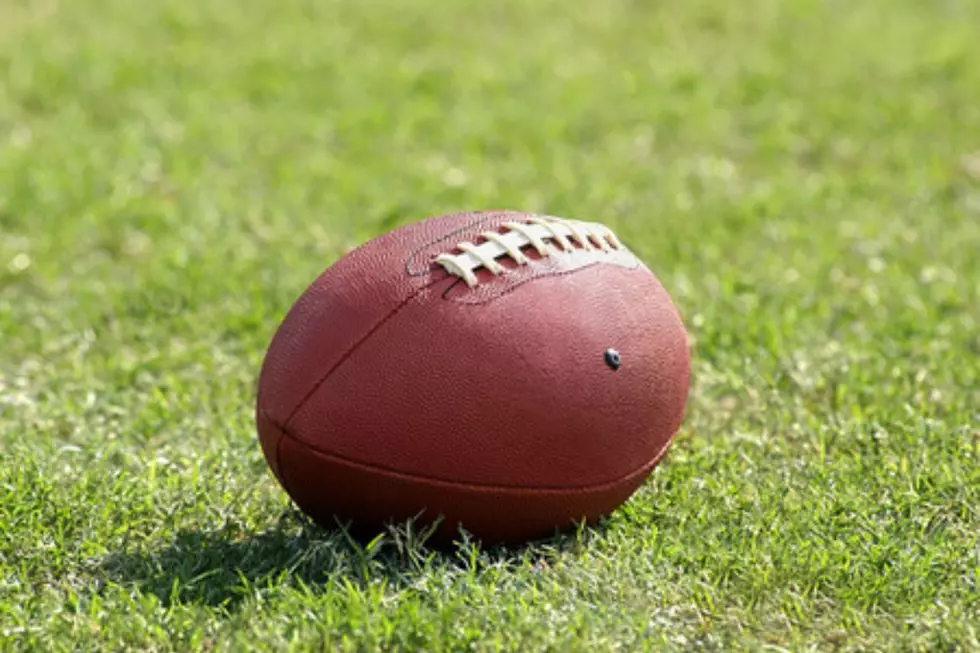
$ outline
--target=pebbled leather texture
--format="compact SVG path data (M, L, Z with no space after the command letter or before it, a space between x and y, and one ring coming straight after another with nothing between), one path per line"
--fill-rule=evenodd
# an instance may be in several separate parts
M438 543L446 543L458 536L460 526L481 537L485 544L527 541L552 535L555 531L574 528L580 522L594 523L626 501L644 481L667 450L667 444L651 461L628 476L603 485L572 490L520 489L448 483L394 473L379 473L376 468L360 465L311 449L297 440L268 430L276 427L267 424L265 433L270 440L281 441L280 454L288 462L289 478L284 485L298 506L318 522L328 527L347 522L370 537L379 525L390 520L398 522L417 517L424 523L441 519L433 539Z
M424 512L431 518L443 513L486 541L507 541L541 535L581 518L593 520L614 509L636 489L668 447L683 418L691 373L685 329L666 291L652 273L629 252L581 252L539 259L495 277L484 272L473 290L432 263L435 257L508 221L529 217L517 212L480 212L437 217L397 229L359 247L323 273L290 310L272 341L260 375L257 414L259 436L272 471L301 508L325 524L334 515L370 526ZM620 353L622 364L616 371L606 363L605 352L612 347Z

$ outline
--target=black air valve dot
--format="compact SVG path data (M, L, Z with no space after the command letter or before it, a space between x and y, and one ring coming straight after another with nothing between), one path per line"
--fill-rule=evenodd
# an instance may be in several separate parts
M611 348L606 350L604 357L606 363L612 370L617 370L621 367L622 361L620 353L616 350Z

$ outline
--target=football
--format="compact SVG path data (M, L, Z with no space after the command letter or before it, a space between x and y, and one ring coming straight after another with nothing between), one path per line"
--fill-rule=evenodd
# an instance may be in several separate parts
M511 211L482 211L435 217L393 230L354 249L323 272L290 309L272 339L259 375L256 418L261 447L275 477L299 508L325 527L346 523L362 531L409 519L432 525L436 540L454 538L462 529L485 543L512 543L545 537L584 522L592 523L616 509L637 490L665 454L684 417L690 379L690 357L684 325L668 293L647 266L603 224Z

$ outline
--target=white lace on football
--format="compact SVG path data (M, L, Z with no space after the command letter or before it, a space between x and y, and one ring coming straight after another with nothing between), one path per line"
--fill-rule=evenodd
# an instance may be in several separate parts
M476 273L480 268L485 269L495 276L501 275L506 269L497 260L502 257L507 256L519 265L527 265L532 261L522 250L532 246L541 257L570 253L578 249L589 251L600 250L604 253L625 248L610 229L598 223L583 222L551 217L533 217L524 222L507 222L502 225L504 232L490 231L481 234L484 240L481 244L464 242L457 244L460 254L442 254L435 259L449 274L462 278L468 286L475 287L478 283Z

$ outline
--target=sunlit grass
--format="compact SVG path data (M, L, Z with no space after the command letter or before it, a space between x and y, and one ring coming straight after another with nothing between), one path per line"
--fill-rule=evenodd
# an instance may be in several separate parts
M0 542L0 650L458 650L830 649L969 650L980 648L980 255L980 8L969 2L757 0L739 3L517 0L489 3L170 0L155 2L12 2L0 9ZM441 212L511 207L606 222L648 262L676 299L692 335L695 374L688 419L670 455L638 494L599 528L520 548L432 551L402 528L368 544L312 527L295 512L268 472L252 428L253 387L264 349L289 305L316 275L351 247L397 225Z

